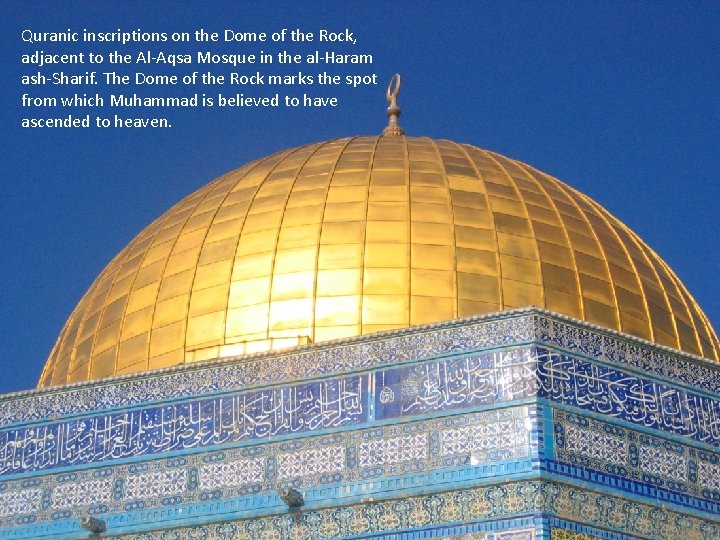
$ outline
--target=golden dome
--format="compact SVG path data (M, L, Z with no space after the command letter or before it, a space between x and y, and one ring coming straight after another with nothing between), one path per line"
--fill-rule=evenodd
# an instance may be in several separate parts
M472 146L425 138L380 136L337 139L288 150L254 162L221 177L181 201L144 230L104 269L70 316L44 368L39 386L94 379L251 351L331 339L533 305L717 360L720 343L705 315L670 268L629 229L592 200L554 178L514 160Z

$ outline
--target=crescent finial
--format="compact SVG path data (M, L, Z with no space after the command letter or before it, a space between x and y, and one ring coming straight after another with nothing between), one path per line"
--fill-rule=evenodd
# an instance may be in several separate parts
M401 79L400 75L396 73L391 79L386 92L386 98L389 104L386 113L389 118L388 124L384 130L382 135L391 136L400 136L404 135L404 131L398 123L398 119L401 114L401 111L397 103L397 97L399 93L401 84Z

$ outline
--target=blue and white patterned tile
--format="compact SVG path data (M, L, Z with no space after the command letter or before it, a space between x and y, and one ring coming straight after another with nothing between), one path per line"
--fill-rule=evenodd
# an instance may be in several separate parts
M565 427L565 448L568 452L572 452L587 457L599 460L603 462L624 465L628 462L628 456L627 441L625 437L621 437L601 431L592 430L568 423Z
M59 484L52 491L52 508L59 509L83 507L111 502L113 497L113 481L110 477L103 479Z
M53 519L52 511L59 510L78 516L92 508L94 513L110 513L133 509L150 509L182 500L187 503L214 498L230 498L271 492L283 485L306 489L328 483L365 481L418 471L431 472L469 464L482 465L502 459L513 460L527 459L531 451L530 429L533 424L533 411L524 406L384 426L368 429L247 446L142 462L36 477L31 486L24 480L10 480L0 484L0 505L4 499L13 510L6 518L17 515L20 501L35 501L35 506L26 505L24 509L40 522ZM43 492L49 493L53 507L42 511L41 502ZM452 446L441 444L443 440L453 440ZM0 515L0 526L7 525L6 520Z
M281 480L342 472L345 468L345 446L333 445L312 449L281 453L277 455L277 478Z
M262 482L265 477L265 466L264 459L260 458L253 459L243 459L231 461L226 461L200 466L198 471L199 477L199 490L211 490L219 488L240 486Z
M529 434L532 428L532 421L528 418L520 418L483 424L477 424L456 429L445 430L441 432L442 454L447 455L469 454L472 462L486 462L520 458L530 456L530 438Z
M639 462L638 466L640 470L647 473L673 479L679 482L685 482L688 478L688 461L687 452L681 447L676 451L671 451L661 445L654 446L644 445L640 445L638 453Z
M42 499L43 489L28 489L20 491L12 491L0 493L0 517L13 516L33 513L40 510Z
M471 407L532 397L536 393L535 370L536 357L533 348L525 347L512 350L470 354L417 365L403 366L379 371L374 377L378 389L375 396L376 419L389 419Z
M377 438L358 444L358 468L373 467L410 461L423 461L428 459L429 454L428 433L420 433L422 434L401 437Z
M129 500L154 498L162 496L173 495L182 493L186 491L187 477L187 471L183 469L171 469L152 473L144 473L140 475L131 475L127 477L125 484L125 495Z
M534 527L526 522L518 526L517 521L534 521L545 516L563 515L563 520L551 517L549 523L553 529L552 540L569 540L651 538L658 540L717 540L720 524L710 516L700 517L615 496L549 482L527 481L516 482L407 497L301 511L294 516L257 516L249 519L197 525L125 536L115 535L112 540L128 540L132 538L147 540L196 540L200 538L246 538L252 540L327 540L338 538L375 538L385 540L418 540L422 538L444 538L450 540L533 540L538 537ZM472 505L472 515L459 519L468 503ZM540 493L554 496L528 500ZM566 534L555 534L559 528L570 528ZM574 501L583 501L583 505L575 505ZM498 504L486 504L497 499Z
M365 374L281 387L254 390L169 404L0 431L0 475L96 463L106 463L125 458L154 455L177 450L202 449L288 434L296 436L305 431L364 425L369 421L369 376ZM537 396L628 422L690 438L711 445L720 444L720 436L713 419L720 418L720 400L565 354L526 347L513 350L466 354L416 365L407 365L381 370L372 375L378 388L374 400L376 418L386 420L456 410ZM275 409L293 414L267 414Z
M640 376L628 371L593 363L577 357L538 348L537 376L539 397L641 426L671 433L711 445L720 446L720 432L715 425L720 416L720 400L698 393Z
M63 421L23 428L0 431L0 475L10 474L105 462L181 450L197 449L289 434L297 435L301 433L366 423L368 418L368 384L366 374L284 387L253 390L232 395L200 399Z
M609 334L598 328L576 321L567 321L556 319L557 315L548 313L535 315L536 335L538 342L553 346L570 353L577 353L612 364L628 366L660 377L674 380L682 384L692 385L717 394L720 390L720 366L710 361L704 361L683 352L676 353L630 336L621 336L613 332Z
M645 484L708 501L720 501L720 452L700 451L695 447L642 433L565 411L553 410L555 453L559 462L581 467L582 475L592 470L619 476L640 484ZM674 502L684 503L675 497Z
M493 535L492 540L535 540L536 537L534 529L526 529L524 530L509 531L503 532L498 532Z
M702 488L715 494L719 501L720 499L720 452L711 460L701 460L698 464L698 482Z

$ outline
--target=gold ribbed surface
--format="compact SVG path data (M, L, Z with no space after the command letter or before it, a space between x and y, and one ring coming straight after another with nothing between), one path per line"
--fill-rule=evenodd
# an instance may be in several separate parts
M670 268L630 230L592 200L555 179L521 163L469 145L412 137L357 137L304 146L261 159L221 177L184 199L145 229L105 268L70 316L44 368L40 387L170 366L189 361L290 344L320 341L501 310L534 305L717 360L720 343L705 315Z

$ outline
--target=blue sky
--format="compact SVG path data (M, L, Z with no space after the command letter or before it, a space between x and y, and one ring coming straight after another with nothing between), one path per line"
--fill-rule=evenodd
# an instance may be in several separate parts
M3 300L0 304L3 376L0 380L0 393L33 388L58 333L77 301L109 260L147 224L180 199L224 172L280 149L329 138L380 132L385 124L385 85L395 71L403 74L401 123L408 134L451 139L490 149L535 166L591 196L637 232L679 275L716 326L720 326L720 260L717 218L720 195L720 10L714 2L320 2L31 2L6 4L2 21L2 190L0 208ZM325 109L225 109L170 111L171 130L24 130L19 127L22 93L38 90L21 87L20 55L47 46L23 44L21 30L59 31L72 30L214 31L343 30L350 27L358 41L354 48L339 46L333 50L373 54L371 66L335 66L337 74L378 74L379 85L357 89L297 88L287 91L293 95L338 96L339 106ZM324 45L265 44L267 53L287 49L311 51ZM245 52L244 45L219 43L211 48L220 52ZM147 46L99 47L101 53L116 49L135 54ZM179 45L149 48L183 53Z

